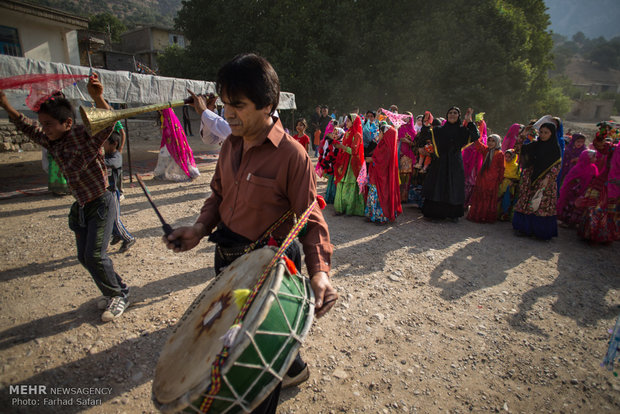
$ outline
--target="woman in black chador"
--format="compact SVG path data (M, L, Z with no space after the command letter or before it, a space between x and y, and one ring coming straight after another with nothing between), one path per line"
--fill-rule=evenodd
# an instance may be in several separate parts
M476 125L472 120L473 111L470 107L466 113L462 124L460 117L461 113L459 107L451 107L448 111L446 116L447 122L442 126L431 127L432 115L427 111L424 117L424 125L421 131L423 140L432 139L435 150L423 187L424 204L422 210L425 217L431 219L450 219L455 222L464 215L465 185L463 161L461 151L463 147L479 138L479 133Z

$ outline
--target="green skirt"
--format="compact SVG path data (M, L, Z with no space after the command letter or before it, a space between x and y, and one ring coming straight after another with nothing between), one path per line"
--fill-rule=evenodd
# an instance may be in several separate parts
M337 186L334 203L334 208L337 214L341 214L361 216L365 216L365 202L363 194L360 194L356 178L349 163L346 175Z

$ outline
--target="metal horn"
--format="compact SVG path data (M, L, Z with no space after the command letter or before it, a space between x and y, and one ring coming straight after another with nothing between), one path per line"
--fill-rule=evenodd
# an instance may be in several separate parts
M113 125L116 121L134 116L143 113L155 111L184 105L187 101L181 100L157 104L153 104L140 107L117 110L112 110L80 106L79 110L83 123L90 135L93 135L109 126Z

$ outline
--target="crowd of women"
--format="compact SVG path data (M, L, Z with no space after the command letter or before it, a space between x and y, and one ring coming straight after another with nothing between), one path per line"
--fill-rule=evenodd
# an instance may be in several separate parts
M414 117L410 112L400 113L394 106L387 110L369 111L364 115L352 113L341 123L334 120L325 126L318 149L317 174L328 180L325 200L334 204L335 214L365 216L367 220L382 225L393 222L402 211L402 204L412 203L421 208L425 218L431 221L449 220L456 222L463 216L474 222L492 223L498 220L511 221L516 235L548 240L558 235L558 225L576 229L579 237L594 243L607 243L620 239L620 154L618 150L620 134L617 126L609 122L601 122L590 144L586 136L578 132L564 134L562 122L559 118L548 115L524 125L514 123L502 139L498 134L489 133L483 113L476 114L470 109L463 115L458 107L451 107L444 118L436 119L429 111Z

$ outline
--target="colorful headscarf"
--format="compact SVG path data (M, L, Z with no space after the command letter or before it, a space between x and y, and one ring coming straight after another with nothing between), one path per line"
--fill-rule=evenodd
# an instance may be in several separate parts
M363 136L364 146L366 147L374 140L375 140L378 133L378 130L376 122L370 122L369 120L365 120L363 124Z
M463 163L466 182L469 184L473 184L484 162L484 156L477 150L475 145L471 144L464 147L462 151ZM479 123L480 138L479 139L483 144L487 145L487 128L485 120L480 120ZM455 109L459 109L455 107Z
M383 132L383 137L379 142L372 155L373 163L373 167L370 171L369 178L369 183L376 185L380 205L383 210L384 215L391 221L395 219L397 214L402 214L402 209L400 196L399 181L398 155L396 131L393 127L386 126L381 128Z
M333 122L329 122L326 127L325 130L325 135L326 135L333 132L334 130L334 126Z
M498 134L493 134L487 138L492 139L495 143L495 147L487 152L485 157L481 168L480 171L485 172L483 171L489 168L490 168L493 158L496 152L501 150L500 149L501 139Z
M572 136L570 141L566 147L563 156L562 166L561 171L559 183L561 183L575 164L579 158L580 154L587 148L584 144L580 148L575 147L576 141L580 139L585 141L585 135L578 133L572 134Z
M415 118L411 115L405 114L403 115L410 116L410 120L407 122L402 124L398 130L398 136L400 155L404 155L408 157L413 160L415 160L415 153L413 152L411 144L401 141L404 137L408 136L411 140L413 142L417 134L415 128Z
M501 150L505 153L509 149L513 149L515 145L517 137L523 125L518 123L514 123L509 129L502 142Z
M356 178L357 178L364 162L362 130L361 118L355 114L351 114L347 116L353 122L352 126L345 134L342 144L347 147L351 148L351 152L350 156L346 151L339 151L335 162L334 181L337 184L343 179L346 174L350 162L352 170Z
M575 188L575 180L579 180L577 191L577 197L582 196L585 192L592 180L598 173L598 169L595 164L596 153L592 150L586 150L580 153L578 162L570 171L566 176L561 186L558 200L557 209L558 212L562 212L568 201L571 194Z
M171 108L165 108L162 114L162 139L160 148L165 145L171 156L184 172L191 179L191 175L188 166L196 167L192 150L187 141L185 133L177 117Z

